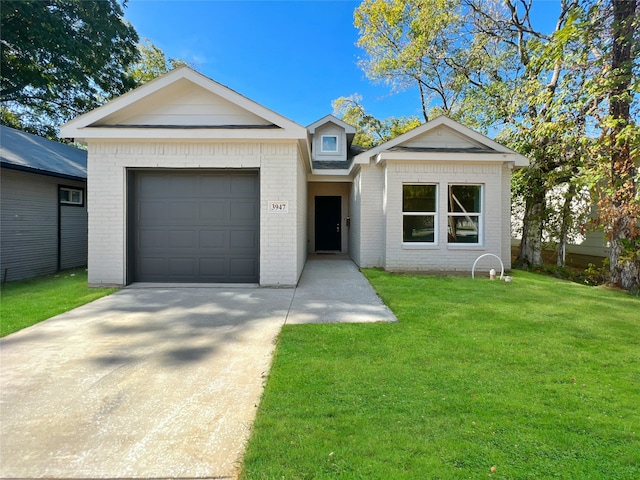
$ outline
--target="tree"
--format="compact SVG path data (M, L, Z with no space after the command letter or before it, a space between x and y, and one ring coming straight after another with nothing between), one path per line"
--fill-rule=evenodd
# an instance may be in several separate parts
M81 0L3 0L0 14L2 27L0 99L3 105L1 121L53 138L57 137L57 126L67 120L98 106L111 97L120 95L135 85L126 72L127 68L136 57L138 37L133 27L124 21L122 5L118 0L85 1Z
M611 42L610 66L606 80L601 89L608 99L609 114L602 122L602 136L598 149L602 159L597 185L601 192L599 204L601 220L610 244L610 281L613 285L629 290L640 290L640 207L638 167L640 160L640 127L634 122L631 112L634 101L633 90L638 90L638 67L640 43L638 23L640 19L636 0L611 0L613 22L610 28Z
M356 127L356 134L354 138L353 143L362 147L371 148L385 142L414 128L420 125L420 120L416 117L392 117L382 120L377 119L373 116L367 113L361 103L362 99L358 94L347 97L340 97L332 102L334 113L345 122Z
M186 61L175 58L168 58L162 50L147 39L143 39L143 41L139 43L137 47L139 54L137 60L128 66L127 73L137 87L138 86L174 69L181 66L188 65Z
M427 3L417 0L366 0L354 11L354 24L359 30L360 36L357 44L367 52L368 57L359 63L369 78L377 82L387 83L396 91L415 86L419 90L422 113L425 121L435 114L444 113L451 115L457 107L458 92L453 83L452 69L444 60L461 36L461 25L457 0L434 0Z
M532 161L530 167L516 175L514 193L523 197L524 215L519 260L523 264L540 264L545 226L549 216L548 193L556 186L570 183L576 178L584 158L584 140L587 129L590 103L586 87L588 79L599 73L594 58L598 54L587 29L596 1L560 0L560 10L554 31L547 34L535 28L531 21L532 0L460 0L452 1L430 0L365 0L356 10L354 23L360 30L359 44L369 55L363 65L370 78L382 79L400 89L412 83L419 91L423 112L434 111L443 112L482 131L499 130L498 140L528 156ZM566 192L579 191L574 186Z

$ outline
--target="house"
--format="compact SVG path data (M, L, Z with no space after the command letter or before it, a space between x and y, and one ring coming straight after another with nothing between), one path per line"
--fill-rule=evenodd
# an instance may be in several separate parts
M17 280L87 265L86 151L33 135L4 126L0 126L0 211L0 273L2 282Z
M93 285L123 285L135 282L222 283L257 283L264 286L291 286L297 283L309 252L343 252L361 267L381 267L391 270L470 271L474 260L483 253L497 254L508 268L510 264L510 170L527 165L526 158L443 116L368 151L352 144L355 128L330 115L305 128L193 70L182 66L68 123L61 128L62 135L88 145L89 205L89 282Z

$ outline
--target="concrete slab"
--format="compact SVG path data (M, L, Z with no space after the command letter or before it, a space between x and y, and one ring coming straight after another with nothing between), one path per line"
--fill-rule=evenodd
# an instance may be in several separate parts
M323 256L309 258L297 289L209 287L187 288L177 286L137 285L53 318L0 340L0 477L107 478L234 478L262 391L264 378L269 368L275 340L283 324L390 321L395 319L350 259Z
M299 283L296 289L290 311L286 321L287 324L324 323L357 323L398 321L396 317L382 301L373 288L352 261L343 255L311 255L307 261Z
M275 339L285 320L294 290L163 289L142 290L127 289L4 338L0 344L2 387L0 391L0 477L111 478L165 478L169 477L232 478L243 450L262 390L264 375L268 370Z

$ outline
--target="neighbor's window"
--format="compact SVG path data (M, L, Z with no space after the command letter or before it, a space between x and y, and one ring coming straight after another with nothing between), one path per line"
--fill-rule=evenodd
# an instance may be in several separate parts
M59 189L60 203L62 204L77 205L83 205L84 198L84 191L81 189L62 187Z
M338 152L338 137L335 135L323 135L321 138L321 148L322 152Z
M482 214L482 185L449 185L448 189L448 242L456 244L479 244L481 240Z
M411 185L405 184L403 187L403 242L410 243L428 243L435 244L437 236L436 233L437 217L437 185Z

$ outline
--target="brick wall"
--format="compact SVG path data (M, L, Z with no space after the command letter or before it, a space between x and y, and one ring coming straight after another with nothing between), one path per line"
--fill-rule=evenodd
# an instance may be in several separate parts
M299 249L300 245L299 232L306 227L297 225L300 220L298 206L299 196L306 197L306 192L300 193L298 150L296 142L285 143L177 142L91 142L89 146L88 169L89 251L88 259L89 283L94 286L107 285L123 285L126 281L126 168L260 168L260 285L295 285L301 269ZM288 201L289 214L267 214L268 201Z
M484 253L490 253L500 256L506 267L510 266L509 241L509 191L507 187L508 168L506 173L501 164L453 163L442 164L434 163L390 162L384 168L384 177L386 193L385 228L386 245L385 250L385 268L389 270L406 271L440 271L445 272L470 271L476 258ZM423 183L438 184L437 244L432 246L403 245L402 240L402 183ZM483 184L483 220L481 245L455 245L447 243L447 203L448 187L450 183L463 184ZM486 270L500 266L498 260L488 258L477 265L478 270Z
M385 233L385 210L384 191L385 187L384 180L384 170L371 164L362 166L359 175L360 204L359 219L359 245L360 249L358 266L363 267L380 267L385 265L385 248L386 244Z

